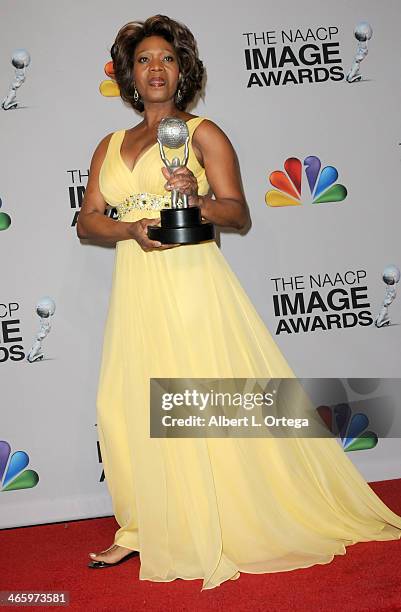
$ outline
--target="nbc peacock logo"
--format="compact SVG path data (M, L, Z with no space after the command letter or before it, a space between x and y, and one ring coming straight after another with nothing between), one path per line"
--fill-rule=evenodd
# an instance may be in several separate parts
M36 486L39 481L38 473L32 470L25 469L29 463L29 455L24 451L16 451L11 454L11 448L8 441L0 440L0 474L1 492L15 490L31 488Z
M347 190L343 185L336 183L339 174L335 167L329 165L322 168L320 159L315 156L307 156L302 163L299 158L291 157L285 160L284 167L285 172L280 170L274 171L269 175L269 180L274 189L267 191L265 198L266 204L271 207L294 206L300 205L308 201L313 204L318 204L343 201L347 195ZM305 193L307 189L303 188L304 178L309 188L309 194Z
M106 97L116 97L120 96L120 90L115 80L114 67L113 61L108 61L104 66L104 71L107 77L109 78L102 81L99 86L99 90L102 95Z
M378 442L378 436L373 432L368 430L369 420L365 413L353 413L349 405L345 403L331 407L323 405L317 408L318 413L328 428L335 436L339 436L344 451L368 450L374 448Z
M2 211L0 213L0 231L5 230L9 228L11 224L11 217L6 213ZM0 197L0 209L2 206L2 201Z

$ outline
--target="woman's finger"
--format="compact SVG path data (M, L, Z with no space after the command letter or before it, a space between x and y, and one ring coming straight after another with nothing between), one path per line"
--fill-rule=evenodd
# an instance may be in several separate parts
M166 182L165 186L167 189L170 188L176 189L182 186L189 187L197 188L198 185L197 182L192 180L175 178L176 179L171 179Z
M170 173L169 178L172 179L176 177L184 178L182 177L184 177L188 179L197 180L195 176L192 171L187 168L186 166L181 166L183 167L179 167L172 172Z
M164 178L169 178L171 174L167 167L163 166L161 169L163 174L166 177Z
M194 176L192 171L186 166L180 166L173 170L173 175L186 174Z

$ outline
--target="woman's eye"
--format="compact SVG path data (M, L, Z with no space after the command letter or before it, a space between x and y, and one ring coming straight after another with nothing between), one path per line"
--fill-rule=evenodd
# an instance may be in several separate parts
M165 56L165 59L168 59L170 61L174 61L174 57L170 55L169 56Z
M141 63L143 63L142 60L147 60L147 57L143 56L144 57L140 57L138 61Z

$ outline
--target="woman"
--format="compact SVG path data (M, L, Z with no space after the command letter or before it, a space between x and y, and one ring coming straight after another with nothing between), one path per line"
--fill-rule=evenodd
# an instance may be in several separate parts
M201 87L203 66L198 57L195 40L187 27L159 14L143 22L129 23L120 30L111 51L121 97L144 116L139 125L107 135L96 148L77 228L78 236L116 245L116 259L104 343L97 402L99 439L107 482L119 528L112 547L92 555L91 568L110 567L140 551L140 579L159 581L202 578L202 589L210 589L245 572L258 573L284 571L330 562L336 554L345 554L345 546L359 541L400 539L401 519L381 502L344 453L335 439L221 438L158 439L149 437L149 381L150 377L179 378L267 378L295 376L214 241L188 245L164 245L147 237L147 226L160 223L160 209L168 204L172 188L188 195L190 206L199 205L203 218L218 225L240 229L248 225L249 218L235 154L227 135L212 121L189 114L185 110ZM179 117L187 122L190 138L188 165L171 174L162 164L156 141L158 122L165 116ZM104 216L106 204L117 207L118 221Z

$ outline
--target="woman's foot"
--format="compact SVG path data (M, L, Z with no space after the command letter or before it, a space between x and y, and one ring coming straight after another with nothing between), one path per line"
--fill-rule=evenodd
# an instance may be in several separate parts
M90 558L94 561L102 561L108 563L116 563L124 557L134 551L125 547L120 546L114 543L111 547L97 554L95 553L89 553Z

